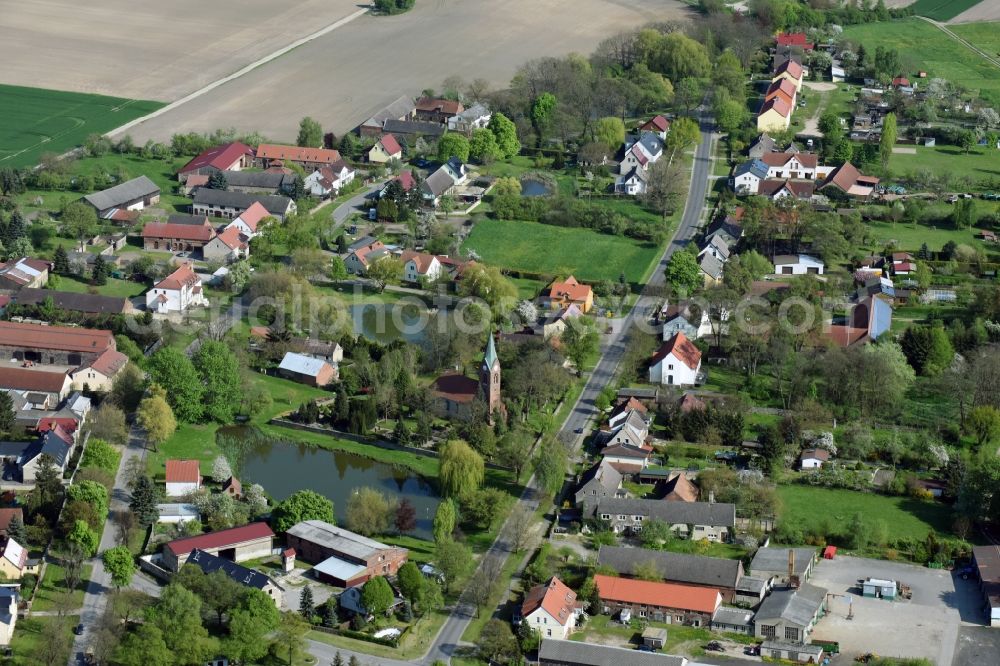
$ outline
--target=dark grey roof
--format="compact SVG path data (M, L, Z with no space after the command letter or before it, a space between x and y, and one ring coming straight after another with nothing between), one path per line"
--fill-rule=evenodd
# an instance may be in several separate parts
M734 560L637 548L604 545L600 547L598 554L598 565L610 567L620 574L633 575L637 565L644 565L652 562L666 581L691 584L735 588L742 572L741 560Z
M724 270L724 265L722 261L709 253L707 253L702 256L699 265L702 271L714 279L719 279L722 277Z
M220 570L233 580L241 585L262 590L271 582L270 578L260 572L242 566L233 562L211 554L198 549L193 549L184 566L193 565L197 566L206 574L210 574L216 571Z
M367 246L377 241L376 237L370 236L365 236L358 239L352 243L348 247L348 253L353 252L360 248Z
M168 216L167 223L172 224L177 224L201 226L208 220L205 215L197 215L179 214L172 214Z
M758 550L751 561L750 568L751 574L778 572L787 573L788 567L788 558L789 550L795 551L794 573L800 576L804 576L816 554L816 548L777 548L765 547Z
M386 106L375 113L362 125L369 126L382 126L385 121L391 119L398 119L406 117L415 112L416 107L414 101L411 97L403 95L398 98Z
M455 182L443 166L431 174L423 181L422 186L426 191L436 197L442 195L449 189L454 186Z
M687 660L683 657L653 652L645 652L637 650L565 640L555 640L543 638L538 651L539 664L570 664L582 666L606 666L610 664L617 666L686 666Z
M736 586L736 591L756 595L760 594L767 584L767 580L750 576L742 576Z
M125 298L82 293L66 292L47 289L23 288L11 298L14 303L20 305L39 305L47 298L52 298L54 304L58 309L93 314L117 314L123 312L127 302Z
M763 133L755 139L748 148L748 152L752 152L756 151L762 153L768 153L773 151L776 147L776 142L767 133Z
M812 655L816 658L823 653L824 649L819 645L796 643L791 643L779 641L764 641L761 645L761 651L767 653L773 650L795 652L801 654L805 654Z
M722 624L738 626L747 626L751 624L754 616L754 612L748 609L744 609L720 606L713 615L712 620L712 624Z
M383 125L383 131L387 133L407 135L412 135L441 136L447 128L443 125L435 122L425 121L386 119Z
M104 210L122 205L160 192L160 188L147 177L143 175L107 189L82 197L89 203L99 210Z
M249 187L264 188L276 190L290 188L296 179L296 175L277 172L225 171L225 175L228 187Z
M658 519L671 524L690 524L733 527L735 523L735 505L726 503L690 502L673 502L660 500L604 498L598 503L598 513L616 515L639 515Z
M17 458L23 455L30 447L34 445L34 442L18 441L0 441L0 458Z
M607 491L612 492L616 491L621 485L623 477L611 464L602 459L586 472L581 479L577 493L589 488L593 483Z
M813 620L824 602L827 592L824 588L803 583L798 589L789 588L773 590L763 601L758 608L755 618L757 623L781 619L787 622L803 627L808 626Z
M24 451L22 461L22 465L27 463L44 454L51 456L55 461L56 465L61 468L65 467L67 461L69 449L69 445L58 436L50 431L30 444Z
M277 215L287 214L291 201L288 197L277 195L267 195L225 191L201 188L194 195L194 204L210 205L235 208L245 210L255 202L260 202L269 213Z

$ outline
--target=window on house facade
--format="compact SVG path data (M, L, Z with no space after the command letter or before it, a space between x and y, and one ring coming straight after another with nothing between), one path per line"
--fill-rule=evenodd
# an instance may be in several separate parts
M798 629L794 627L785 627L785 640L797 641L799 633Z
M761 629L762 635L765 638L769 638L774 639L776 635L776 625L763 625Z

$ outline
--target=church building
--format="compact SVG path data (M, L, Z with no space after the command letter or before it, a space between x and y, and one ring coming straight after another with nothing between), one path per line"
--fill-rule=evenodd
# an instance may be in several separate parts
M431 388L435 401L435 405L438 415L449 418L462 418L467 417L476 401L481 400L488 407L491 423L494 414L498 412L503 413L505 409L501 397L501 368L492 333L488 339L487 347L480 367L478 380L459 372L449 372L437 378Z

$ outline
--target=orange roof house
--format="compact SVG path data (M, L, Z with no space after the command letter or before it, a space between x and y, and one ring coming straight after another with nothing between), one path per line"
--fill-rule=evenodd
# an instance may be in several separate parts
M796 90L800 90L804 71L802 65L791 58L780 65L775 71L772 81L776 81L780 78L785 78L795 85Z
M198 460L180 460L172 459L166 461L166 470L165 479L167 496L172 497L182 496L198 490L201 485L201 479L200 466Z
M668 615L688 614L693 617L711 616L721 605L721 596L718 590L714 588L648 581L597 574L594 578L601 604L608 613L626 609L631 610L638 616L640 608L646 618L655 614Z
M561 309L575 303L585 314L593 308L593 292L590 286L579 282L571 275L563 281L554 281L549 287L548 303L553 309Z
M770 85L765 95L765 101L775 97L779 97L785 101L790 106L794 105L797 94L797 90L794 84L788 78L780 78L774 80Z
M339 151L331 149L316 148L270 144L259 144L255 157L267 167L276 162L293 162L305 166L315 167L334 164L342 159Z
M757 118L757 125L758 131L765 132L781 132L789 128L792 113L792 109L791 105L779 96L775 96L765 102L760 111Z
M533 587L526 595L520 609L522 621L541 632L543 637L565 639L575 626L577 602L577 594L556 577L552 577L547 583Z

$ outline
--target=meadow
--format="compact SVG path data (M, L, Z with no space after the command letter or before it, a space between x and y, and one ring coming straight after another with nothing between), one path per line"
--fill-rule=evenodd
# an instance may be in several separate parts
M950 30L992 56L1000 56L1000 22L982 22L960 24L949 26Z
M887 496L841 489L831 489L800 485L779 485L777 489L782 505L781 519L783 523L795 525L807 533L846 533L848 525L855 514L860 513L866 521L882 520L886 523L889 539L911 538L924 539L931 530L944 535L950 533L952 514L950 507L941 503L896 496Z
M588 229L561 227L531 222L487 219L477 223L464 244L464 251L474 250L485 262L498 265L504 268L550 275L572 274L584 281L616 280L623 271L627 281L634 284L640 282L650 265L660 254L660 248L625 237L602 234Z
M0 166L23 167L35 165L44 153L60 154L81 145L88 135L106 132L164 106L161 102L138 100L27 87L0 85L0 118L4 119L0 127Z
M876 46L898 49L906 74L913 76L917 70L925 70L930 78L939 77L972 90L978 90L981 97L995 106L1000 106L1000 70L970 49L957 43L936 27L919 19L914 18L905 20L847 26L843 33L845 37L863 44L873 53Z

